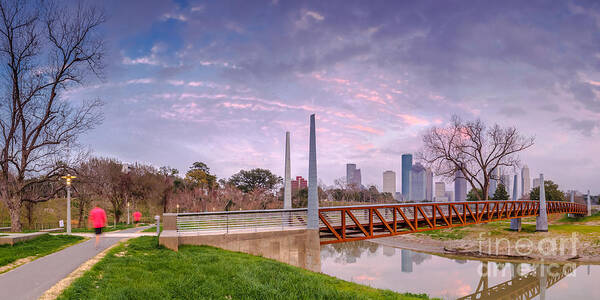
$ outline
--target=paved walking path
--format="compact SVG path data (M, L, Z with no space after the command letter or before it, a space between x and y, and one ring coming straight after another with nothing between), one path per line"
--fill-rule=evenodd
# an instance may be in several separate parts
M124 237L119 236L128 233L133 233L148 228L148 226L128 229L113 233L114 236L103 235L97 251L94 246L94 239L89 240L40 258L0 275L0 299L37 299L46 291L68 275L83 263L95 256L102 251L116 243Z

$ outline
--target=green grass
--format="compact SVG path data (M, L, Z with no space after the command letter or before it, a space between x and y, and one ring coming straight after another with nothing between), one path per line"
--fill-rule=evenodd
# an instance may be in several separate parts
M132 228L136 225L132 224L128 225L124 223L118 223L116 227L112 227L114 226L112 225L107 226L102 229L103 232L108 232ZM92 228L72 228L72 232L77 233L94 233L96 229Z
M595 233L600 234L600 226L594 225L584 225L568 224L552 225L552 224L548 226L548 230L552 232L571 233L575 232L578 233L592 234ZM536 232L536 224L522 224L522 232L532 233ZM505 229L508 230L510 229Z
M272 260L246 254L228 251L206 246L194 246L184 245L176 252L157 246L156 237L145 236L131 240L112 249L107 256L72 284L58 299L427 299L427 295L412 295L377 289L345 281L322 274L309 271Z
M590 216L578 217L569 217L568 215L564 215L560 220L559 218L559 222L573 223L577 223L593 221L600 221L600 212L596 212L596 213Z
M41 257L50 254L73 244L75 244L83 240L83 238L78 236L58 235L52 235L46 234L39 237L12 245L0 245L0 267L11 263L19 259L31 256Z
M141 232L156 232L156 226L152 226L152 227L146 229ZM163 230L163 225L160 225L160 232L164 231Z
M429 231L420 232L420 234L423 234L435 239L446 240L458 240L464 238L467 232L463 231L463 229L459 228L450 228L446 229L441 229Z

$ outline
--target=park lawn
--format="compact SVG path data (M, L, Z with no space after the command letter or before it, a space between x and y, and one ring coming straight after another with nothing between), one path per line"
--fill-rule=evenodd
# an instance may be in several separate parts
M289 299L427 299L426 295L399 294L388 290L381 290L345 281L322 274L309 271L272 260L243 253L233 252L206 246L182 245L177 253L158 245L156 237L145 236L130 240L112 249L107 256L72 284L58 299Z
M468 232L463 228L459 227L454 227L456 228L439 229L428 231L419 232L418 234L422 234L430 237L431 238L442 240L459 240L465 237L465 236Z
M84 238L78 236L62 235L52 235L46 234L39 237L26 241L17 243L13 245L0 245L0 267L11 263L19 259L34 256L37 258L56 252L74 244L78 243L84 240Z
M578 217L569 217L568 215L564 215L559 221L559 222L564 223L580 223L595 222L600 221L600 212L596 212L596 213L590 216Z
M143 232L156 232L156 226L151 226L153 227L150 227L142 231ZM160 232L164 231L163 230L163 225L160 225Z

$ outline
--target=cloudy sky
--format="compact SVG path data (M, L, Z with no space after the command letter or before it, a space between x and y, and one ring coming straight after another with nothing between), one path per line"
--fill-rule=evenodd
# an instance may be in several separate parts
M600 10L598 3L579 1L390 1L204 1L154 1L108 1L102 3L109 18L103 29L108 44L107 65L103 80L94 80L68 94L72 98L100 98L106 103L104 124L82 138L82 142L94 149L96 155L109 156L128 162L141 161L159 166L169 165L185 172L194 161L204 161L218 177L228 177L241 169L264 167L283 176L284 132L290 130L292 141L292 174L307 177L308 123L310 113L317 113L318 176L328 185L345 174L345 163L352 162L362 169L363 183L382 184L382 171L389 169L396 171L400 190L400 154L419 150L421 144L420 135L427 127L446 124L453 113L468 119L480 118L489 123L517 126L524 134L537 136L535 146L520 156L534 174L543 173L563 187L599 192L600 150Z

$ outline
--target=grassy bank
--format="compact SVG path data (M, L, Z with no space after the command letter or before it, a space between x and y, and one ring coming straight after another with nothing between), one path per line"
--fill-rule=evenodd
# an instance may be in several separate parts
M156 232L156 226L151 226L153 227L150 227L142 231L143 232ZM160 225L160 232L164 231L163 230L163 225Z
M142 237L131 240L111 250L107 256L82 277L77 279L58 299L242 299L426 299L426 296L407 295L372 288L344 281L322 274L316 273L264 258L203 246L181 246L178 253L158 246L155 237Z
M79 242L83 240L83 237L62 235L51 235L47 234L28 241L17 243L13 246L9 245L0 245L0 267L11 263L19 259L29 257L31 256L40 257L47 255Z

